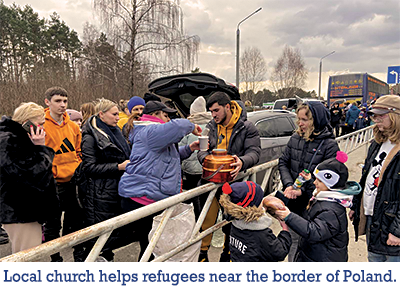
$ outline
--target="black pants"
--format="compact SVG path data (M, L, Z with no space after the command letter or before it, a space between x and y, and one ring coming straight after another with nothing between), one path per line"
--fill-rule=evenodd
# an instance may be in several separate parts
M44 228L44 243L60 237L61 224L62 226L62 236L66 235L84 228L84 219L83 210L80 205L77 198L77 193L75 184L71 182L64 183L57 183L57 194L59 199L60 205L60 211L59 215L50 220L45 223ZM83 245L78 245L74 247L74 258L76 261L80 261L84 258L79 257L83 254ZM52 260L59 260L57 259L53 259L61 256L57 253L52 256ZM64 211L64 218L62 224L61 221L62 211Z
M339 137L340 133L340 123L332 123L331 125L334 130L336 138L337 137Z
M154 214L144 217L126 226L126 228L130 230L133 235L133 241L139 241L140 247L140 252L138 262L144 253L149 243L148 236L152 228L153 218L161 213L159 212ZM123 197L121 201L121 206L124 213L129 212L140 208L145 206L135 201L130 198L125 198ZM154 259L151 255L150 260Z
M200 184L201 177L202 175L201 174L197 175L193 175L186 173L185 174L185 178L186 178L183 182L183 189L186 190L190 190L195 188L199 186ZM201 201L199 196L186 200L185 204L186 203L190 204L191 203L193 204L195 216L196 220L197 220L199 216L204 205L205 201L204 199L204 202Z

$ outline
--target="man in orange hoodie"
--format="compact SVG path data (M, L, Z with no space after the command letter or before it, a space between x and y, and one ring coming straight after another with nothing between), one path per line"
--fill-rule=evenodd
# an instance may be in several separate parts
M81 142L82 138L79 126L70 120L69 116L66 112L68 101L68 94L66 90L60 87L51 87L45 93L45 103L49 107L45 109L45 121L44 126L46 134L45 141L45 145L52 148L56 154L53 161L53 174L57 183L57 193L60 203L61 209L64 213L63 228L62 235L68 234L83 228L83 218L82 211L77 198L76 185L71 179L76 169L81 161ZM45 225L45 242L59 237L59 232L61 228L61 212L60 217L56 220ZM80 261L84 260L81 254L83 253L82 246L76 246L74 249L74 261ZM61 261L63 260L59 253L50 256L52 261Z

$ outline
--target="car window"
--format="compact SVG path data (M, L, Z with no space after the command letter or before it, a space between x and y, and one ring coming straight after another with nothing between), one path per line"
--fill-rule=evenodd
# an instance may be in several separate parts
M289 118L293 123L294 128L298 127L297 126L296 121L297 123L297 115L291 114Z
M272 118L263 120L259 122L256 126L259 132L261 138L262 137L267 138L278 137L291 136L293 133L294 128L288 118L284 117L278 117L276 118Z

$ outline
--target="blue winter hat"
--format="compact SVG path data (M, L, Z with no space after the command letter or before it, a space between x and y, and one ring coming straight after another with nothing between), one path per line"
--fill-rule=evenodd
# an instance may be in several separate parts
M136 96L133 97L129 100L127 105L129 112L131 112L133 108L134 107L138 105L142 105L144 106L146 105L144 99L140 97Z
M244 182L236 182L231 184L225 183L222 187L222 192L230 196L231 202L243 207L244 208L254 206L258 207L261 203L263 199L264 193L261 187L257 184L251 181Z

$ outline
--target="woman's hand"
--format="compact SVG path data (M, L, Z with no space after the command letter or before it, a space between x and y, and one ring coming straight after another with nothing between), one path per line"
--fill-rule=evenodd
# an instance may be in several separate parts
M123 171L125 171L126 167L126 165L131 161L129 160L125 160L123 163L119 164L118 165L118 170Z
M354 220L354 216L355 212L354 210L350 210L348 214L350 221L353 221Z
M284 192L285 197L289 198L290 199L295 199L300 196L301 196L302 192L301 194L301 189L294 190L293 187L294 186L290 186L286 188Z
M45 135L46 135L43 127L39 125L36 129L36 133L34 130L33 126L30 127L30 132L29 136L34 145L45 145Z
M193 132L192 130L192 134L193 134L197 136L201 136L201 134L202 130L200 126L196 124L193 125L195 126Z
M199 150L200 148L199 142L198 140L193 142L189 145L189 146L192 152L196 151L194 150Z

